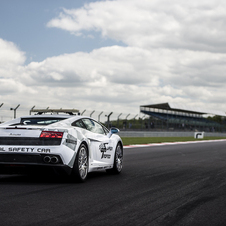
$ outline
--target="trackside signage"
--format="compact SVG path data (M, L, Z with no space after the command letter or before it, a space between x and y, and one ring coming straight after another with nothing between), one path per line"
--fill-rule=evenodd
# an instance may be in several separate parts
M204 132L195 132L194 134L194 138L197 139L203 139L204 137Z
M47 148L35 148L19 147L0 147L0 152L14 152L29 153L51 153L51 150Z

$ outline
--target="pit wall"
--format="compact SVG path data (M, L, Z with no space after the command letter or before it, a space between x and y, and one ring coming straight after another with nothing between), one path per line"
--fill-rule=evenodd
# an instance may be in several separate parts
M194 132L154 132L136 131L120 131L119 134L119 136L124 137L194 137ZM204 137L226 137L226 133L217 133L205 132L204 135Z

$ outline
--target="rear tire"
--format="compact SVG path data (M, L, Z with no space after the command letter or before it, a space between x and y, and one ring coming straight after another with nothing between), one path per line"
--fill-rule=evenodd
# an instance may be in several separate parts
M88 152L87 148L85 144L83 144L79 147L78 151L74 164L71 177L72 177L72 179L78 182L83 182L87 179L88 169Z
M107 172L115 174L117 174L121 173L123 165L123 149L121 145L121 144L118 143L115 151L114 162L113 168L112 169L108 169Z

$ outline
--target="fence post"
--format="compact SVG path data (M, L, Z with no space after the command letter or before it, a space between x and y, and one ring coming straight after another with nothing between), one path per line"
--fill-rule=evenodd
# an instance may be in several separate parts
M119 118L122 114L121 112L118 116L117 121L117 127L119 127Z
M92 115L95 111L95 110L91 112L90 117L92 117Z
M114 113L112 112L108 115L106 115L107 119L108 129L110 126L110 116Z
M98 116L98 122L100 122L100 117L103 112L103 110Z
M10 108L10 110L14 110L14 120L16 117L16 110L19 108L20 104L15 108Z
M30 110L30 114L31 116L31 111L35 108L35 104Z

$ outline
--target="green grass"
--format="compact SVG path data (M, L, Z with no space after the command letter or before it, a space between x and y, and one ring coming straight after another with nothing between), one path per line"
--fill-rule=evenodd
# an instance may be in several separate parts
M226 139L226 137L207 137L203 139L196 139L192 137L122 137L123 145L141 144L157 143L168 142L175 142L190 141L194 141L209 140Z

